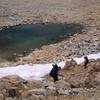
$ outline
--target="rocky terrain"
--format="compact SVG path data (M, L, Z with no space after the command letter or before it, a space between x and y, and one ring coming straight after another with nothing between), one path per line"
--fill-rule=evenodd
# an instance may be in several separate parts
M89 20L93 22L94 20L98 20L99 19L99 10L100 1L98 0L84 0L86 1L80 0L53 0L55 1L47 0L28 0L11 0L9 3L9 0L4 0L6 1L0 1L0 26L6 26L19 24L39 22L47 22L45 21L52 22L81 22L86 22L86 20ZM87 23L89 23L88 21ZM98 16L98 19L97 18Z
M77 65L75 61L71 61L67 62L64 68L59 73L59 81L58 81L54 83L52 78L47 75L45 77L43 81L27 81L17 76L8 76L1 79L0 80L0 100L63 100L61 99L66 100L100 100L100 76L100 59L96 60L90 60L87 66L87 70L86 68L85 70L83 64Z
M96 31L91 31L93 30L86 32L81 33L83 34L75 34L75 35L70 37L70 38L63 41L59 43L48 45L50 46L44 46L40 49L37 49L32 52L32 53L25 57L21 58L20 59L18 62L19 63L48 63L48 62L50 63L55 62L66 61L66 59L71 58L74 56L75 57L80 57L80 56L89 54L96 53L100 52L100 30L98 30L92 29ZM85 34L87 35L84 35Z
M44 46L39 49L32 50L30 54L24 57L20 57L16 58L17 63L12 63L14 64L37 63L46 63L50 62L50 63L62 61L62 60L66 61L66 59L71 58L74 56L80 56L92 53L95 53L100 52L100 0L47 0L0 0L0 29L11 26L20 24L35 23L47 23L51 22L56 23L78 23L84 26L84 28L81 33L82 34L77 33L73 36L66 38L62 41L57 43ZM78 65L73 62L69 62L64 68L61 72L61 76L59 76L59 81L55 83L53 82L52 78L51 78L47 75L43 81L27 81L17 76L8 76L1 79L0 80L0 100L54 100L100 100L100 60L96 60L98 61L90 61L86 70L83 65ZM1 63L0 66L7 66L13 64L9 62L7 63Z
M39 22L47 22L45 21L52 22L81 22L86 22L86 20L91 20L89 21L98 20L99 18L99 9L100 1L98 0L84 0L86 1L80 0L76 0L78 1L72 0L54 0L55 1L48 0L29 0L11 0L9 3L9 0L4 0L6 1L0 1L0 26L6 26L19 24ZM87 23L89 23L88 21Z
M9 2L9 0L4 0L6 1L0 1L0 24L1 30L3 27L7 27L20 24L35 23L50 23L48 22L56 23L68 23L68 24L72 23L72 24L76 23L80 24L85 27L84 28L81 33L82 34L77 33L72 37L66 38L61 42L60 42L46 46L41 47L41 49L37 49L35 50L26 57L22 58L20 59L22 60L16 59L18 60L18 64L21 63L41 63L56 62L67 59L68 57L85 55L88 54L93 53L100 52L100 1L98 0L84 0L86 1L80 0L62 0L64 1L58 0L53 0L55 1L47 0L37 0L39 1L33 0L13 0Z

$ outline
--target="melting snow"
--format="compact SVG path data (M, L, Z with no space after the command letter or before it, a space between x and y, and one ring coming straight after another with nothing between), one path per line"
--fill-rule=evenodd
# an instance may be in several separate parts
M36 64L30 65L28 64L15 66L11 67L12 66L8 67L0 68L0 78L10 75L17 75L21 77L26 80L33 80L31 79L36 80L42 80L42 77L49 73L52 68L52 63L48 64ZM95 59L95 60L99 58L100 58L100 53L96 53L98 54L93 54L87 55L89 59ZM84 56L80 58L72 58L78 63L76 64L80 64L84 62ZM58 66L61 66L63 68L66 62L67 61L63 61L63 62L58 63Z

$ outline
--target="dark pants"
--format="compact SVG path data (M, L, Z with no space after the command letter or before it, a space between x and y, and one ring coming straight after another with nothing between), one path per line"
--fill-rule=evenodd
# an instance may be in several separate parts
M54 82L58 81L58 75L54 75L56 76L53 76Z

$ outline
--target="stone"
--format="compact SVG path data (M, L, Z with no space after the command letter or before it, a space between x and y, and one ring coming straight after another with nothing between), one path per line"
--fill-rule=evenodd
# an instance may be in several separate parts
M41 88L39 89L35 89L29 90L24 93L22 93L22 97L23 99L21 100L45 100L46 98L46 90Z
M99 99L95 97L92 97L86 100L100 100L100 99Z
M6 94L7 90L6 89L2 89L2 94Z
M55 84L52 82L48 81L44 81L42 85L43 88L51 90L55 90Z
M58 90L58 94L61 95L70 95L71 91L72 90Z
M35 95L45 95L46 90L41 88L39 89L33 89L28 91L28 94Z
M64 70L67 70L76 65L78 64L72 59L71 61L66 62L65 67L64 65Z
M67 82L63 80L60 80L56 82L56 88L58 89L62 89L66 90L71 88L70 84Z
M4 99L6 100L18 100L15 98L8 97L6 98Z
M12 97L13 98L17 96L17 92L16 89L12 88L13 89L8 89L7 92L8 93L8 97Z
M4 98L3 94L0 94L0 100L4 100Z
M22 97L22 99L20 100L48 100L43 96L37 96L33 95L35 96L32 95L28 97Z
M17 98L21 97L21 93L26 89L27 85L27 81L26 81L19 77L15 75L11 75L13 76L8 76L1 79L0 80L0 94L1 92L4 96L4 97L8 97L11 98L9 97L13 98L18 97ZM8 99L9 98L7 98L7 99ZM14 100L15 99L13 99L13 100Z

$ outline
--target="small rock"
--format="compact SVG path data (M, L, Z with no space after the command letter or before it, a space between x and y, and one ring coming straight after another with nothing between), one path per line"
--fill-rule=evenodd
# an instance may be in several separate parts
M18 100L15 98L8 97L6 98L4 99L6 100Z
M14 88L7 90L8 96L8 97L12 97L13 98L17 96L17 94L16 89L12 89Z
M60 80L56 82L56 85L57 89L62 89L66 90L71 88L70 84L69 83L62 80Z
M100 99L93 97L88 99L86 100L100 100Z
M45 81L44 81L42 86L44 87L42 88L46 88L52 90L53 89L54 91L55 87L55 84L53 82Z
M46 96L46 90L41 88L39 89L33 89L26 92L22 94L23 100L41 100L45 100ZM45 99L43 99L43 98L44 98Z

